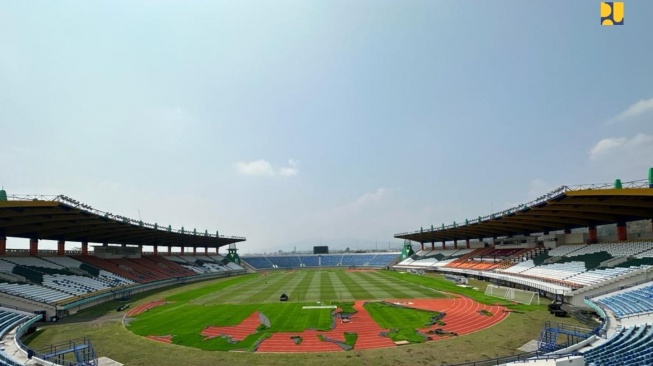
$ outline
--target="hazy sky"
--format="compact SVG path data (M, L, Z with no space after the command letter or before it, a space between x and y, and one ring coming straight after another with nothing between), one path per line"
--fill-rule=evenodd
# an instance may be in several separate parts
M4 1L0 3L0 182L10 194L63 194L103 210L149 222L247 237L240 252L311 248L318 244L356 248L398 246L393 234L484 215L533 198L561 185L643 179L653 161L653 1L631 0L625 1L625 26L601 27L598 1L353 1L349 0L283 1L111 1ZM8 247L22 243L10 237Z

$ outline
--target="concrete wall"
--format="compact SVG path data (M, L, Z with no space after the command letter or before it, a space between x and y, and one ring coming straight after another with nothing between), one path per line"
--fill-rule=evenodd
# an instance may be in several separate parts
M504 366L508 365L513 366L525 365L528 366L585 366L584 356L568 356L570 357L559 358L561 359L539 360L529 360L519 361L507 364L501 365Z
M6 307L11 308L15 308L20 310L32 312L35 311L46 311L46 316L48 320L51 316L56 316L56 310L55 306L51 305L44 304L34 301L11 295L4 293L0 293L0 305Z

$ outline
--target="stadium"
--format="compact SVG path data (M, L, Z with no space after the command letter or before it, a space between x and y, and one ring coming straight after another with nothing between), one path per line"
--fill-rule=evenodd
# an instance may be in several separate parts
M239 257L237 245L247 238L165 227L105 212L65 196L14 196L0 190L0 261L3 349L0 353L4 365L40 364L75 365L172 365L184 363L274 364L335 362L345 364L494 364L649 365L653 357L653 294L651 284L653 268L653 167L647 180L588 186L563 186L525 204L470 220L395 235L405 241L403 252L329 253L326 247L315 247L315 253ZM13 238L29 238L28 249L6 249L6 243ZM643 221L649 230L629 234L628 223ZM57 240L57 250L39 249L39 240ZM600 226L616 225L616 236L598 235ZM69 243L80 243L80 250L66 250Z
M71 1L0 1L0 366L177 366L181 365L434 366L653 366L653 47L642 47L642 40L653 39L653 1L571 1L563 4L539 1L350 0Z

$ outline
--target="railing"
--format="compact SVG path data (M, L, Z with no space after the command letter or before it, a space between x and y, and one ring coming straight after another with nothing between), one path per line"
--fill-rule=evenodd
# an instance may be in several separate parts
M540 355L529 359L521 360L517 360L513 362L525 363L534 360L548 360L553 359L558 360L556 359L575 357L582 356L582 354L578 352L571 352L573 353L561 354L554 354Z
M585 297L584 302L587 306L596 311L599 316L602 320L601 324L592 331L598 336L602 337L606 334L609 327L609 318L606 313L602 305L594 302Z
M444 366L483 366L500 365L511 362L528 360L540 356L544 355L538 351L525 353L509 356L505 356L497 358L479 361L475 361L456 364L441 364Z
M26 333L30 326L37 322L41 320L41 315L38 315L26 322L21 325L16 331L14 337L15 342L18 347L27 355L29 348L23 343L21 339L22 335Z
M122 216L99 210L64 195L24 195L9 195L7 199L18 201L51 201L58 202L70 207L75 208L88 213L129 224L166 232L179 233L186 235L202 236L206 237L217 238L241 240L246 240L246 237L219 235L219 231L212 235L206 229L204 233L198 232L194 229L192 231L186 230L182 227L181 229L172 229L171 226L165 227L158 226L158 224L152 224Z
M584 184L568 186L564 185L527 203L523 204L495 213L470 220L465 220L459 224L455 223L448 225L443 224L439 227L433 227L414 231L395 234L394 237L400 237L415 234L441 231L463 226L490 221L490 220L513 215L519 212L527 211L548 201L562 196L568 191L591 190L614 189L614 183L602 183L600 184ZM622 182L622 188L649 188L648 181L645 179L636 181Z

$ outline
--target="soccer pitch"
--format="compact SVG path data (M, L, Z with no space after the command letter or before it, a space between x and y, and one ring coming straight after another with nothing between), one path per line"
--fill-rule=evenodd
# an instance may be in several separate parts
M247 349L264 335L279 332L300 332L306 329L329 330L332 321L330 309L303 310L304 305L331 304L345 306L348 301L359 300L407 299L416 298L439 298L447 296L430 287L410 282L377 271L307 270L302 271L276 272L236 277L166 297L165 303L126 321L129 330L143 336L171 336L172 343L210 350ZM272 326L266 329L264 334L252 334L236 343L223 338L206 339L200 332L209 327L236 326L256 312L260 312L269 318ZM289 301L281 303L279 298L282 293L289 295Z
M304 270L303 271L275 272L250 278L245 281L212 293L209 287L209 292L192 300L193 304L201 305L220 304L243 304L279 302L279 298L282 293L287 293L290 302L318 302L366 300L425 298L444 297L442 293L434 289L386 275L382 272L369 271L322 270L318 271Z

